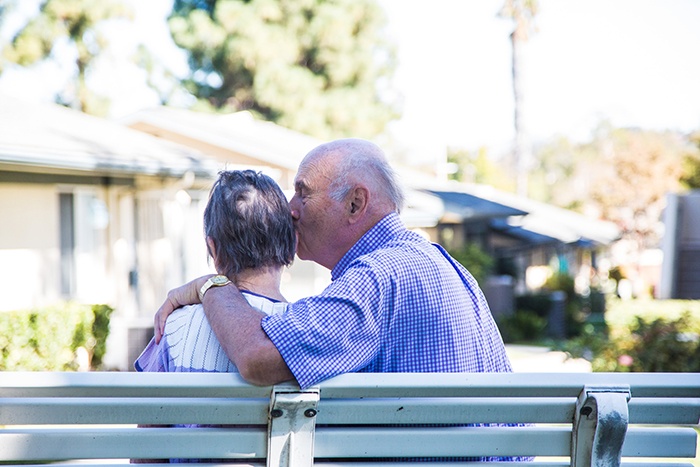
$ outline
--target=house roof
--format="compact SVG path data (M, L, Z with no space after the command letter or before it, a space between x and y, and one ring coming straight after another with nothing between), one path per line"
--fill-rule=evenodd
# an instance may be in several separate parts
M177 134L206 144L251 157L265 163L295 171L303 158L310 150L323 142L307 135L278 125L274 123L256 119L247 111L228 114L217 114L162 106L137 112L120 120L124 124L136 128L145 125Z
M426 190L426 192L433 194L443 201L445 212L458 217L460 222L471 220L476 220L498 218L505 218L511 216L519 216L527 214L527 212L499 203L487 200L464 192L450 191Z
M539 244L554 241L569 244L575 243L582 246L605 245L617 240L620 235L619 229L614 223L591 218L572 211L499 190L493 187L485 185L451 182L439 184L439 188L426 190L445 200L447 209L454 213L462 212L465 221L479 217L492 218L491 227L530 242ZM462 208L449 206L455 203L463 203Z
M520 240L532 245L547 245L560 244L562 240L516 225L510 224L507 219L492 219L490 223L491 228L501 233Z
M117 176L142 174L155 176L180 177L189 172L202 177L213 177L218 167L215 161L192 149L162 140L113 122L54 104L46 104L22 101L5 95L0 96L0 163L15 170L54 170Z

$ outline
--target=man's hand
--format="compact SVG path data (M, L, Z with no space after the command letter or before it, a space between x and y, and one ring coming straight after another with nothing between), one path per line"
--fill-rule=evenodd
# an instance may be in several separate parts
M186 305L196 304L200 303L198 292L204 284L214 274L210 274L193 280L175 289L169 291L165 301L158 310L154 318L154 334L156 343L159 343L162 337L167 317L176 309Z

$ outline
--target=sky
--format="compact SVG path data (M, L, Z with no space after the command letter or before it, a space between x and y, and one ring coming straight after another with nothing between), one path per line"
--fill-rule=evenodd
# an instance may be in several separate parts
M693 131L700 128L700 2L696 0L539 0L540 11L536 19L536 31L527 45L525 63L525 111L529 124L528 131L534 143L545 142L560 134L574 140L586 140L601 122L657 130ZM471 149L486 147L496 151L510 148L513 138L513 101L511 75L510 21L497 15L505 0L378 0L388 17L388 33L397 45L399 65L393 82L402 98L403 118L389 128L392 134L409 145L439 148L450 146ZM172 0L131 1L138 6L135 29L118 36L121 49L109 58L113 66L92 79L97 88L116 96L113 116L118 117L157 103L156 97L143 86L144 74L128 63L127 51L143 39L179 72L185 72L184 56L173 45L164 22ZM0 92L23 93L35 99L50 99L52 94L45 86L46 76L62 72L52 64L38 78L17 74L0 77Z
M540 0L535 32L526 46L525 69L525 112L529 122L528 130L534 142L544 142L560 134L575 140L585 140L603 120L614 125L689 132L700 128L700 8L700 1L690 0ZM471 148L502 146L511 142L514 134L510 39L511 22L496 16L505 0L436 0L424 1L380 0L388 13L390 30L399 45L399 62L396 83L405 96L403 121L396 128L408 137L427 134L448 145Z

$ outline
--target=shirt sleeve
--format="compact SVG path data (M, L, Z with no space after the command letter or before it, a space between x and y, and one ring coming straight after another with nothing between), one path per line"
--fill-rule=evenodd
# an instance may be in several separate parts
M148 345L137 359L134 364L135 369L140 372L165 372L169 371L168 366L169 361L167 340L161 341L160 345L156 344L155 338L152 338Z
M263 318L262 327L275 345L301 387L305 388L342 373L358 371L374 358L379 350L380 337L379 333L382 307L381 282L369 268L360 266L354 268L332 283L322 294L289 304L286 312Z

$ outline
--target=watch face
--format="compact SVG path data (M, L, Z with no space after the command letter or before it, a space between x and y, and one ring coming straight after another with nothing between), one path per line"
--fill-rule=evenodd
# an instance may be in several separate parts
M211 280L214 285L222 285L228 282L230 280L225 276L221 275L217 275L217 276L212 277Z

